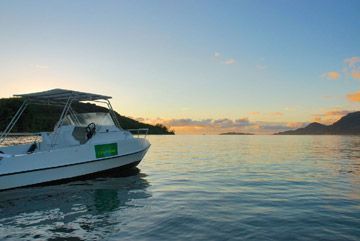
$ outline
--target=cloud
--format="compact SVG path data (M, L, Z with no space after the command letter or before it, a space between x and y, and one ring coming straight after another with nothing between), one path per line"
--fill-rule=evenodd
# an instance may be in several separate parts
M157 118L153 119L141 118L136 118L150 124L162 124L170 128L175 130L176 133L181 134L216 134L226 132L242 132L260 134L272 134L281 131L288 130L304 126L307 123L299 122L270 122L258 121L252 122L247 118L239 118L234 120L227 118L211 119L211 118L199 120L195 120L190 118L170 119L165 119Z
M250 112L247 114L252 115L260 115L260 112L253 111L255 112Z
M232 58L226 60L223 62L227 65L235 64L236 62L236 60Z
M163 124L173 127L184 126L206 126L211 124L212 120L212 119L197 120L193 120L189 118L185 118L187 119L177 119L163 120Z
M286 126L290 128L295 128L293 129L298 128L299 128L303 127L307 124L309 123L299 122L288 122Z
M313 120L311 121L319 122L325 124L331 124L340 119L340 118L353 111L349 110L344 110L336 108L333 109L325 111L322 113L313 115Z
M240 119L236 119L235 122L236 125L245 126L251 125L250 124L250 122L248 118L242 118Z
M215 52L214 55L215 58L218 58L222 55L218 52Z
M336 71L329 71L331 72L324 73L322 76L327 79L332 80L336 80L340 78L340 73Z
M233 122L229 119L225 118L221 119L217 119L213 121L214 124L219 125L226 125L230 123L231 123Z
M360 57L355 56L344 60L345 65L346 65L344 69L344 73L348 76L354 79L360 79Z
M358 92L350 93L347 95L347 99L352 102L360 102L360 91L356 91Z
M360 81L360 57L356 56L354 56L344 60L344 66L342 70L343 71L330 71L325 73L321 75L322 77L331 80L336 80L340 78L342 76L344 76L348 78L359 79Z
M198 120L190 118L178 118L167 119L157 118L153 119L141 118L136 119L151 124L162 124L172 129L174 129L177 134L217 134L225 132L242 132L258 134L271 134L283 131L300 128L306 126L310 122L288 122L256 121L251 121L246 117L234 119L224 118L213 119L213 118L202 119ZM313 120L324 124L331 124L333 123L345 115L354 111L338 108L334 108L326 110L319 114L313 114ZM270 112L269 114L276 116L282 116L283 112ZM360 101L360 91L355 93L356 101ZM259 112L251 112L256 114Z
M271 131L272 133L276 133L282 131L290 130L292 128L288 126L287 125L286 123L282 124L270 123L271 124L267 124L259 125L259 129L267 131Z
M356 57L352 57L344 60L344 61L349 67L354 68L354 67L358 67L358 65L360 62L360 57L354 56Z
M343 116L353 111L343 110L331 110L326 112L322 115L327 116Z
M204 127L204 126L220 128L233 128L245 126L251 125L248 119L246 118L240 118L235 120L227 119L229 118L216 119L212 119L194 120L190 118L185 118L187 119L175 119L165 120L164 119L163 124L173 127L186 126L193 126Z
M218 52L214 52L213 57L214 55L215 60L219 62L220 63L228 65L231 65L236 63L236 60L233 58L228 58L222 57L222 54Z
M360 71L358 72L353 72L351 73L351 77L355 79L360 79Z
M283 131L292 130L290 129L295 129L306 126L309 123L307 122L265 122L260 121L256 122L258 129L258 133L268 134L277 133Z
M248 118L240 118L235 120L231 120L226 118L222 119L216 119L212 121L212 125L215 127L224 128L237 128L251 125L250 120L249 122Z

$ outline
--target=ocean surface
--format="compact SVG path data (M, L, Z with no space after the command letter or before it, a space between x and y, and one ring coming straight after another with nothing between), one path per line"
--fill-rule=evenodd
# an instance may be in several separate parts
M0 240L180 240L360 240L360 137L344 136L149 136L152 146L142 163L128 174L52 186L18 189L0 192Z

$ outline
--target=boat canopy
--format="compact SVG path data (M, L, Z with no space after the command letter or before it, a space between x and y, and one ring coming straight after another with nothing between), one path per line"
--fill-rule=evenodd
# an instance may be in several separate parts
M113 109L109 100L112 97L103 95L89 93L63 89L51 89L51 90L39 92L24 94L17 94L13 97L18 97L24 100L22 104L18 110L12 118L10 122L2 133L0 133L0 144L3 142L17 122L29 104L52 105L58 105L63 106L63 110L57 123L54 129L55 135L58 135L57 131L64 121L65 117L69 114L76 118L76 112L71 108L72 103L76 102L87 101L92 101L99 102L107 104L109 111L111 117L116 126L120 129L122 129L118 120L116 114Z
M70 99L73 101L88 101L103 100L107 100L111 99L111 97L102 95L89 93L70 90L62 89L53 89L51 90L46 91L24 94L17 94L13 96L16 97L20 97L31 101L52 102L66 102Z

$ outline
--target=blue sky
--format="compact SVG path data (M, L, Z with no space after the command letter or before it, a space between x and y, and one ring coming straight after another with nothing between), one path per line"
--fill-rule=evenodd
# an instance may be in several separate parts
M348 111L358 110L359 104L356 95L359 89L360 35L360 1L280 1L227 1L0 1L0 80L2 85L0 97L8 97L15 93L23 93L59 87L112 95L115 108L122 114L138 118L151 123L159 122L169 125L180 133L211 133L226 130L245 130L262 133L276 131L278 127L288 128L301 125L314 120L329 123ZM346 96L352 93L356 96L351 99Z

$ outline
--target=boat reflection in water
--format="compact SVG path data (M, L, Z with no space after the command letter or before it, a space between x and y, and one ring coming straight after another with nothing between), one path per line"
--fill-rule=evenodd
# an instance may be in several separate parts
M73 182L61 185L10 190L1 193L0 198L0 239L29 240L88 240L92 239L99 240L110 234L117 224L121 224L125 221L124 216L131 208L141 209L146 207L147 199L152 195L146 190L150 185L146 179L146 175L140 172L139 168L134 168L123 173L90 180Z

